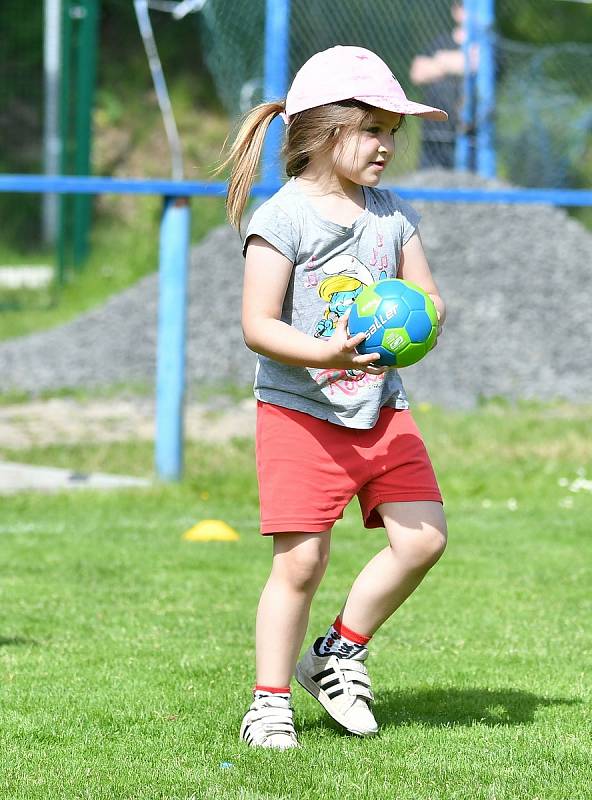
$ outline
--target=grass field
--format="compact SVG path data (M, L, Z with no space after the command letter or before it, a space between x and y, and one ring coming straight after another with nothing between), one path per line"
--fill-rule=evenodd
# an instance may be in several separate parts
M469 413L448 413L426 408L417 411L444 489L450 529L449 549L426 582L372 640L370 663L381 735L367 741L343 735L308 695L293 687L301 750L285 753L248 750L236 738L253 680L253 621L258 596L269 567L270 542L258 536L252 441L238 440L224 447L187 446L187 476L182 484L135 492L22 495L1 499L0 529L3 558L0 611L0 796L7 799L86 798L257 800L347 797L407 800L588 800L592 795L591 725L592 499L592 409L560 406L514 408L493 404ZM382 543L380 532L361 532L354 505L335 529L331 565L315 600L307 643L330 623L355 572ZM20 461L150 475L151 446L125 443L36 450L11 454ZM240 531L240 542L196 544L181 539L183 532L203 517L223 519Z
M91 252L84 268L78 272L73 269L62 287L53 282L49 287L36 290L20 290L0 288L0 341L52 328L70 321L82 314L105 303L111 296L126 289L158 269L158 232L162 206L160 197L141 197L111 199L110 215L105 214L94 226L91 237ZM221 198L192 198L192 221L191 242L196 245L212 228L224 223L224 204ZM22 263L54 265L55 257L51 252L23 253L5 248L0 244L0 263L14 265ZM134 223L124 219L117 221L114 218L121 206Z

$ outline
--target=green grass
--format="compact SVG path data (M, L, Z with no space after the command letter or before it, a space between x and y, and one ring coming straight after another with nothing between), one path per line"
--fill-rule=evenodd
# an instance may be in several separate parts
M155 389L153 381L138 381L121 383L90 389L83 387L65 387L58 389L49 389L41 391L11 390L4 392L0 391L0 407L26 404L32 401L56 399L69 399L84 403L90 403L107 399L128 398L154 398ZM204 384L189 381L185 391L185 400L187 404L199 403L218 409L222 413L235 403L252 398L253 394L251 385L238 385L224 381Z
M238 440L224 447L188 445L186 479L179 485L157 485L146 491L45 496L26 494L2 499L3 580L0 607L0 796L16 800L56 798L217 798L224 800L351 797L406 800L586 800L592 796L590 692L592 584L590 528L592 492L570 490L576 478L592 478L592 407L488 405L467 414L420 408L416 417L427 439L445 496L450 530L449 550L424 584L372 640L370 668L377 694L376 711L382 733L368 741L342 735L310 697L295 686L296 719L303 749L283 754L248 750L236 738L253 680L253 621L258 596L269 569L270 542L258 536L252 441ZM308 641L334 618L351 578L383 541L380 532L362 532L354 505L335 528L331 565L314 602ZM126 444L47 448L0 456L73 468L151 474L152 453L149 444ZM242 534L239 543L197 543L181 540L182 532L202 518L224 518Z
M135 195L103 195L93 198L93 220L90 238L90 255L82 271L70 271L66 285L38 291L8 290L0 288L0 341L60 325L95 307L157 269L159 226L163 200L158 197ZM121 85L121 63L106 59L104 84L98 92L93 121L93 174L121 177L168 178L170 173L170 156L160 113L147 76L144 54L140 48L126 71L126 81ZM188 180L210 180L229 127L228 118L215 100L210 80L203 70L190 78L178 78L171 87L172 102L183 145L185 175ZM39 240L41 223L39 197L31 195L0 196L0 211L4 212L3 227L0 233L0 265L55 264L56 257L51 248L43 247ZM192 197L191 243L198 243L209 230L225 221L223 198ZM169 30L171 55L180 34Z
M113 198L106 214L99 218L92 232L90 255L84 269L70 275L64 286L34 291L0 290L0 341L60 325L105 302L110 296L127 288L145 276L156 271L158 266L158 246L159 226L162 203L160 197ZM222 198L192 198L192 242L196 243L212 228L224 222L224 204ZM27 263L41 263L42 259L29 258ZM114 217L120 213L119 221Z

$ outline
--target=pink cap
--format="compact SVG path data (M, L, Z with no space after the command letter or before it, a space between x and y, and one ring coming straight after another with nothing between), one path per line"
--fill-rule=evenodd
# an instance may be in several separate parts
M359 47L339 45L313 55L296 73L286 99L286 118L300 111L344 100L355 99L377 108L408 115L419 115L432 120L445 121L448 116L445 111L409 100L388 66L372 51Z

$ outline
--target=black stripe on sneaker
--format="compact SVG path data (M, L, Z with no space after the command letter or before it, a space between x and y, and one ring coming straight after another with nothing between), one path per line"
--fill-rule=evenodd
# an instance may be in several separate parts
M323 690L327 691L329 689L334 686L339 684L340 682L339 678L338 677L333 680L331 680L322 685Z
M329 668L324 670L313 676L312 675L312 679L316 682L320 682L324 677L335 674L335 670L331 667Z
M330 699L332 699L344 693L343 689L339 688L333 692L327 694Z

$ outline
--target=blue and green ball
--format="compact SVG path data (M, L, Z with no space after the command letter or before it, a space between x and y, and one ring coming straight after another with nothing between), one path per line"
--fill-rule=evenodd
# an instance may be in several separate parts
M393 367L406 367L418 362L433 346L436 340L438 325L437 313L433 302L426 292L418 286L408 281L394 278L382 280L365 288L358 296L352 308L348 321L349 335L353 336L361 332L368 333L367 338L355 348L360 354L379 353L381 358L374 365Z

